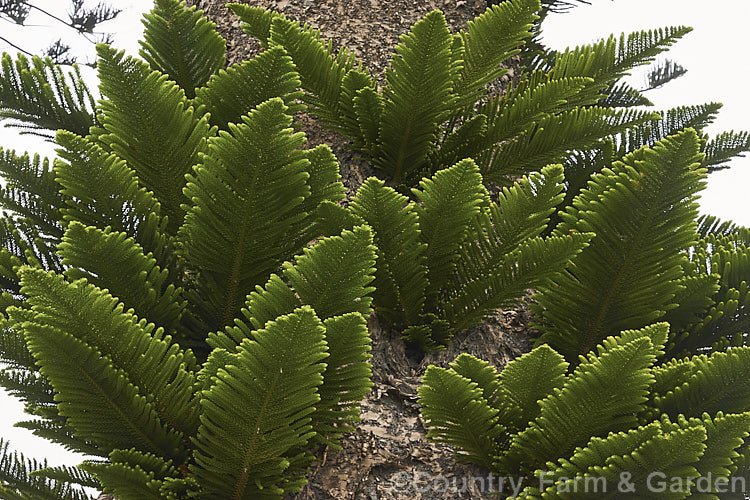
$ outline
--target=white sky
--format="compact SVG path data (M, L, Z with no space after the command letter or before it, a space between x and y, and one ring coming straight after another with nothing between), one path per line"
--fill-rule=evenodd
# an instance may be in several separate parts
M724 131L750 130L750 102L747 96L747 79L749 75L746 50L750 44L748 29L750 21L750 3L740 0L716 0L712 2L693 0L591 0L592 5L580 5L569 13L549 17L544 26L544 34L550 46L560 49L570 45L586 44L614 33L629 32L668 26L689 26L695 29L674 45L665 55L687 69L688 73L658 89L645 94L655 105L653 109L660 110L679 106L718 102L725 104L715 122L705 131L713 136ZM750 156L731 161L731 168L711 174L708 179L708 188L702 192L702 211L750 227L750 211L741 202L750 187ZM643 83L642 73L636 76L634 71L632 84L641 87Z
M544 32L548 44L556 49L588 43L611 34L668 26L685 25L696 28L668 52L667 56L687 69L686 75L646 95L658 109L717 101L725 105L716 121L707 131L712 135L727 130L750 130L750 105L747 99L746 80L748 76L746 51L750 43L747 25L750 20L750 5L742 0L716 0L708 4L703 0L591 0L594 5L577 7L567 14L551 15L546 22ZM701 202L703 211L750 226L750 213L741 202L750 186L750 157L733 161L730 169L712 174ZM19 402L0 392L0 436L10 440L13 448L39 460L46 459L53 465L79 463L81 459L24 430L12 427L13 423L27 418ZM34 28L18 29L0 20L0 34L33 52L42 49L61 36L73 46L78 54L84 53L93 58L93 45L78 40L44 17L34 16L29 22L40 26ZM137 41L142 31L139 15L153 4L146 0L109 2L124 10L117 19L100 26L104 30L116 32L114 46L137 55ZM20 137L12 129L0 128L0 146L20 152L26 150L51 155L54 145L40 143L38 138ZM68 1L49 1L39 2L63 17ZM94 69L82 68L91 79L90 88L96 88ZM642 84L642 74L632 76L637 87ZM0 42L0 51L16 52Z

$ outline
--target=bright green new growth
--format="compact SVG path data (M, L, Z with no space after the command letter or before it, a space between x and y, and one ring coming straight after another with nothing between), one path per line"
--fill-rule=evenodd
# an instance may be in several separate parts
M289 56L280 46L224 71L224 42L200 13L174 0L159 0L147 20L142 54L149 64L103 45L98 47L102 99L87 127L67 127L64 117L37 125L58 129L59 158L54 165L4 152L1 169L11 180L0 198L9 212L0 221L3 320L0 332L0 360L9 366L0 373L0 382L24 402L35 419L19 424L46 438L93 457L76 468L51 468L9 453L4 442L0 454L0 495L16 498L88 498L71 484L93 487L124 499L204 497L242 499L277 498L303 487L314 444L335 446L359 418L359 403L372 386L367 328L376 255L371 228L359 225L323 238L316 213L321 202L338 203L344 196L336 159L326 145L303 151L305 136L293 131L291 114L299 109L299 77Z
M478 323L494 309L512 304L530 288L542 287L555 276L586 246L591 234L580 233L540 237L555 207L563 198L563 173L560 165L547 167L501 192L497 202L491 202L476 164L469 158L422 181L413 191L415 203L375 178L367 179L345 210L329 202L320 205L321 215L329 222L331 234L339 232L340 228L365 223L373 229L378 258L373 298L376 311L401 331L404 339L418 343L423 350L444 349L456 332Z
M689 498L696 477L711 476L715 479L745 478L750 429L750 384L736 384L734 376L746 368L750 353L746 347L681 360L685 370L700 373L684 380L664 377L664 367L656 366L668 337L668 324L659 323L640 330L630 330L606 339L570 373L562 356L545 344L510 362L500 374L489 364L464 353L447 369L429 366L419 392L430 439L455 446L458 459L477 463L502 476L526 476L525 488L518 498L621 498L618 486L625 472L634 489L627 492L637 498ZM647 486L648 475L655 471L663 473L668 485L675 479L685 480L685 490L657 492ZM701 391L711 392L710 400L690 396ZM548 488L539 492L539 484Z

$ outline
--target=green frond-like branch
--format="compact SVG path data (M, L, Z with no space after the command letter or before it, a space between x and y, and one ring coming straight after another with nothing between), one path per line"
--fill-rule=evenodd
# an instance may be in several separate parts
M80 435L92 439L105 452L119 447L136 446L162 455L173 456L179 443L180 436L169 430L159 418L155 407L146 397L139 395L136 387L128 381L124 372L113 367L108 359L101 357L100 353L72 335L45 325L29 324L24 329L31 351L39 363L41 373L49 379L56 392L62 395L57 398L60 413Z
M0 217L0 241L8 253L4 258L13 260L20 259L21 263L61 271L59 260L54 249L55 240L41 233L38 227L25 221L21 218L14 218L11 213ZM5 276L7 280L15 274L13 267L6 267ZM4 302L13 302L12 297L5 296ZM12 264L6 260L5 264Z
M426 287L425 245L421 240L418 218L413 202L372 176L364 182L348 206L356 217L365 222L373 229L375 244L377 248L377 260L373 294L375 307L379 314L389 321L403 327L417 320L425 301L424 295Z
M4 53L0 62L0 118L13 120L10 125L21 129L21 133L38 135L49 139L53 138L56 130L63 129L82 135L87 135L91 127L97 124L94 110L95 106L93 97L81 77L78 67L74 64L72 72L65 75L60 67L48 58L33 57L30 62L25 56L19 54L14 62L10 55Z
M425 259L427 266L427 284L425 292L428 301L434 304L436 297L445 283L455 271L461 256L458 251L469 232L469 228L473 220L489 203L489 196L482 183L482 177L476 164L470 159L466 159L449 168L439 171L430 178L424 178L413 192L420 203L413 206L419 218L420 237L426 248Z
M504 258L526 242L542 233L547 227L550 217L563 198L564 180L564 171L561 165L549 165L537 172L521 179L513 186L503 188L497 195L497 202L493 204L469 225L469 231L461 246L461 257L456 260L460 276L480 276L488 270L499 268Z
M619 38L611 36L594 44L568 49L562 53L558 53L553 67L549 68L556 77L585 76L595 78L597 85L608 85L613 84L623 77L632 68L652 62L656 56L663 52L693 29L688 27L678 26L645 31L639 31L628 34L622 33Z
M360 402L371 389L372 368L368 361L371 357L369 353L370 343L367 326L367 316L355 312L329 318L324 320L325 332L325 339L328 345L329 352L323 377L323 384L319 389L321 400L316 406L316 410L312 415L313 429L316 433L314 439L334 448L342 448L337 443L343 432L352 432L356 430L351 424L360 420L359 413Z
M731 158L738 157L743 157L746 152L750 151L750 132L735 132L731 131L722 133L718 136L707 143L705 147L705 157L703 165L711 172L728 168L726 164Z
M301 98L301 92L296 90L301 84L292 60L281 47L274 47L261 53L253 59L236 64L225 70L221 70L203 87L196 89L196 106L206 105L205 111L210 113L210 122L225 131L229 123L240 123L242 117L266 100L275 97L281 97L288 108L288 113L293 114L303 109L302 105L296 104L295 100Z
M687 418L683 415L677 416L673 424L667 416L662 416L661 420L662 428L667 432L683 427L703 427L706 432L705 449L699 462L695 465L701 476L728 477L735 469L734 459L738 456L737 452L741 448L748 436L750 427L750 412L727 414L720 411L713 414L704 413L699 417Z
M143 453L133 448L113 450L108 456L109 462L99 462L87 461L78 467L96 476L101 485L101 489L108 493L123 499L133 498L158 500L164 498L175 497L173 487L177 487L180 492L185 493L185 485L188 489L195 489L188 486L187 481L172 463L150 453Z
M271 27L275 18L285 18L285 14L257 7L236 3L228 3L226 6L243 21L242 29L248 34L256 38L263 49L268 49L270 45Z
M507 427L510 432L519 432L524 429L539 416L541 409L540 402L557 389L562 389L566 379L568 364L558 353L548 346L543 345L509 362L500 374L500 392L497 396L498 405L501 410L501 422Z
M42 468L31 472L31 475L56 481L68 483L90 488L100 488L99 482L93 477L80 468L63 465L61 466Z
M622 485L623 474L627 474L628 492L639 497L660 498L691 498L690 490L708 493L705 486L696 484L694 478L710 478L710 485L740 493L726 480L734 468L731 457L736 456L747 435L748 414L725 415L719 412L714 419L709 416L687 419L681 416L673 423L666 416L660 421L619 433L612 433L605 438L594 438L569 459L560 460L548 470L539 472L550 485L542 498L602 498L604 492L618 491L618 484ZM663 491L655 491L653 479L659 477L658 483L671 486ZM529 487L521 498L528 498L534 489ZM597 491L591 491L593 483L598 485ZM718 498L736 498L722 495Z
M100 432L117 439L119 430L117 423L123 413L132 419L124 428L139 435L135 442L154 443L147 431L158 421L165 422L154 429L161 447L147 449L169 457L174 457L181 432L189 435L197 424L197 410L193 407L192 396L196 360L190 351L183 351L162 329L138 319L111 295L82 280L70 284L62 276L27 267L22 274L22 293L27 296L34 316L19 325L29 341L29 349L43 367L41 371L61 398L68 398L60 411L83 436L97 442L106 451L125 446L125 441L116 441L119 446L113 446ZM90 401L85 388L87 383L97 383L97 391L92 391L92 398L103 398L102 407L104 412L111 411L112 424L96 429L96 418L87 413ZM91 365L76 361L78 355L97 361ZM59 342L67 346L56 356L51 355ZM122 407L125 401L127 412Z
M694 221L697 216L696 192L703 188L705 172L700 167L699 141L695 131L688 130L659 142L652 148L642 148L593 178L562 216L563 220L553 234L583 231L595 232L596 236L565 273L537 296L539 306L535 309L540 318L541 341L549 343L570 361L574 362L579 354L587 352L603 338L625 329L642 327L656 320L673 307L675 295L680 289L679 278L683 275L681 253L695 243Z
M106 494L115 495L119 498L136 498L144 500L158 500L165 497L159 494L159 486L163 483L152 477L152 475L139 468L130 467L121 463L90 463L81 465L86 470L98 477L103 490Z
M430 148L439 135L441 124L447 119L455 99L452 89L452 83L461 69L461 60L452 61L451 54L452 38L442 11L433 11L413 26L409 33L401 37L385 76L386 85L383 90L384 102L374 164L392 176L396 186L422 171L426 164Z
M436 442L453 445L457 450L455 455L458 461L467 461L478 464L486 468L491 468L494 458L499 451L494 439L506 431L499 421L499 410L493 406L478 383L456 371L457 366L471 356L463 353L448 370L433 365L428 367L423 379L424 385L419 388L420 403L423 407L422 415L429 430L426 436Z
M195 292L188 297L196 314L206 322L206 333L231 325L245 298L256 286L265 282L271 273L301 249L288 244L289 230L311 215L300 210L300 206L311 194L309 164L306 153L299 148L305 141L303 133L292 133L288 109L280 98L274 98L262 104L242 118L242 123L229 125L231 133L222 131L219 136L210 140L207 152L188 179L185 195L194 202L179 233L184 256L191 267L202 270L198 277Z
M214 134L206 118L195 111L188 101L183 90L158 71L153 71L143 62L103 45L98 45L98 67L103 99L100 103L102 128L96 130L96 140L124 160L135 171L142 186L151 191L162 206L163 215L168 217L168 227L171 234L175 233L185 215L183 206L191 201L183 195L185 176L200 159L199 154L205 150L207 138Z
M557 162L566 157L571 150L583 150L596 145L601 141L630 128L658 118L655 113L635 110L617 110L594 106L586 108L579 108L556 115L547 115L531 125L516 138L482 154L477 160L485 180L501 183L507 183L507 178L537 170L548 164Z
M264 288L259 287L249 295L242 313L245 320L235 320L235 326L209 335L208 344L235 354L245 339L255 340L266 325L276 318L293 312L303 305L312 306L323 322L329 353L319 393L321 399L311 417L315 440L337 448L341 433L353 431L351 424L359 419L358 412L359 402L370 389L371 368L368 363L370 346L366 319L372 311L370 307L372 287L366 286L373 280L375 251L369 229L360 225L352 231L345 230L338 236L323 238L294 261L285 263L283 273L289 285L274 273Z
M71 222L64 235L58 249L63 265L66 266L65 275L72 281L83 278L102 289L106 288L129 308L133 308L136 315L164 328L168 333L175 333L185 304L181 297L182 289L169 282L169 271L158 266L155 259L150 255L145 255L142 248L124 232L113 232L108 228L103 231L91 226L87 227L77 222Z
M512 139L522 133L544 117L572 110L575 106L572 102L579 99L580 92L594 80L586 77L554 78L540 72L535 72L520 81L518 85L510 88L503 94L492 98L478 108L478 112L487 117L487 129L484 147L489 147L494 144ZM590 99L586 104L594 104L596 100Z
M509 305L529 288L542 288L568 265L571 260L586 246L592 234L571 234L558 238L542 238L538 236L545 229L551 213L562 198L563 175L561 166L550 166L498 194L498 204L492 203L471 220L466 234L460 241L454 268L448 276L447 291L441 298L445 318L458 330L480 322L488 310Z
M660 118L653 120L632 128L617 137L618 146L614 154L618 159L644 146L651 146L660 140L677 133L688 128L692 128L698 132L704 129L713 122L722 105L718 103L710 103L702 105L683 106L659 112Z
M8 442L0 437L0 498L11 500L91 500L89 496L82 491L74 488L62 481L58 481L35 474L37 471L44 470L47 466L46 462L40 463L35 460L26 459L23 455L17 452L8 452Z
M76 221L84 225L102 228L109 227L114 231L127 233L147 252L151 252L161 267L173 269L172 260L172 243L166 228L167 220L161 214L161 206L151 191L140 185L136 172L115 154L108 153L93 141L61 130L56 139L61 148L58 152L59 157L55 162L54 173L61 193L65 198L65 207L61 209L63 225Z
M11 367L6 366L0 369L0 384L10 395L15 397L22 401L28 413L45 413L54 407L54 390L47 380L37 371L35 366L20 366L19 359L14 359L10 364ZM49 421L44 421L45 425Z
M501 63L519 51L525 39L531 36L530 28L536 19L540 4L538 0L510 0L490 7L485 12L468 23L466 30L460 33L464 45L463 64L452 91L456 94L458 109L473 105L483 96L485 85L494 81L508 70L500 67Z
M700 475L695 466L705 449L706 431L702 426L688 426L662 431L656 422L647 426L609 434L606 438L594 437L586 446L579 448L570 459L562 459L548 471L538 471L548 486L543 494L536 496L527 495L535 491L533 487L518 498L582 499L615 498L617 494L626 495L618 489L622 487L623 476L628 478L628 494L632 494L634 498L686 498L692 483L691 479ZM686 491L673 491L669 489L654 492L653 473L659 471L659 479L670 485L679 480ZM599 488L591 488L591 484L596 484Z
M747 333L750 328L750 290L747 277L750 270L750 240L747 229L728 224L723 224L713 218L706 218L699 230L708 233L694 245L685 266L686 273L685 282L686 290L679 295L680 305L664 319L674 323L675 333L668 349L668 356L678 357L708 349L724 351L729 347L748 345Z
M341 181L341 177L338 160L328 145L322 144L311 149L303 150L305 157L309 162L307 169L310 175L307 181L310 188L310 194L298 206L299 211L308 215L291 226L285 239L287 248L292 249L296 252L318 237L325 233L317 215L319 206L326 203L336 204L341 202L345 197L346 189ZM333 233L338 234L340 229Z
M195 6L186 9L185 1L171 0L156 0L154 9L144 15L143 23L145 27L140 54L154 69L166 74L182 88L189 99L195 97L195 89L201 87L224 65L226 45L222 37L216 32L214 23L208 21Z
M615 83L603 91L604 97L599 102L600 105L610 107L651 106L654 104L644 96L641 91L625 83Z
M283 263L283 279L276 274L272 274L264 287L256 286L254 291L248 295L244 307L241 311L244 320L235 319L234 326L228 327L222 332L210 332L207 342L213 347L220 347L231 352L246 338L254 339L254 331L261 329L270 321L279 316L288 314L303 305L313 306L317 316L324 322L331 318L352 313L358 313L366 317L371 313L372 287L368 285L373 281L375 254L371 231L365 226L357 226L351 230L345 230L339 235L323 238L292 261Z
M374 305L379 314L401 330L404 339L419 343L423 349L438 349L445 346L457 331L478 323L493 309L511 304L530 288L542 287L565 268L573 257L585 247L592 234L579 233L544 239L538 236L547 226L550 215L562 197L563 173L561 165L546 167L543 172L521 180L520 184L500 193L499 204L491 203L477 166L471 159L466 159L423 180L412 192L419 202L413 202L375 178L367 179L345 210L331 203L321 205L320 214L331 232L337 226L348 227L365 222L373 229L378 250Z
M714 414L719 411L730 413L738 413L750 410L750 382L742 374L750 362L750 347L737 347L724 352L714 352L709 355L699 355L689 359L691 375L683 380L676 379L672 387L662 382L660 392L654 395L654 404L663 413L673 418L682 415L698 417L704 413Z
M36 418L31 420L16 422L15 427L27 429L35 435L41 438L60 445L72 451L93 457L106 458L106 453L102 451L96 442L83 438L67 423L66 418L60 415L55 404L48 406L25 407L27 412L43 419Z
M60 222L60 210L64 207L66 197L60 193L48 160L41 161L38 155L31 159L26 155L19 157L12 151L5 151L0 148L0 173L5 179L4 185L0 190L0 204L6 211L0 221L0 240L6 253L4 259L20 259L21 263L45 266L49 269L61 270L59 260L53 250L62 234L62 226ZM5 292L12 294L16 287L10 283L15 280L12 264L6 260L4 274L6 283L3 288ZM3 301L6 305L15 302L12 296L5 296Z
M59 220L59 211L64 205L65 197L59 193L59 186L55 181L55 176L47 159L42 160L37 154L32 158L27 154L18 157L14 151L0 149L0 174L4 180L4 185L0 190L0 205L13 213L14 218L20 218L24 223L35 227L40 235L51 240L59 239L63 233Z
M323 382L324 360L328 355L324 334L326 329L310 307L304 306L291 314L279 317L257 333L255 340L245 339L230 363L218 371L215 382L204 390L201 400L202 414L196 441L195 464L190 467L201 483L204 493L215 498L246 499L279 498L286 491L298 491L306 480L298 474L300 467L310 462L308 455L300 450L312 437L311 415L320 399L317 389Z
M278 13L241 4L231 3L227 5L243 22L243 30L258 38L262 46L266 49L281 45L291 57L299 73L302 87L305 91L304 100L310 107L310 113L331 126L351 135L352 131L341 127L342 105L340 100L344 78L348 72L354 68L354 55L344 47L334 55L331 42L325 43L321 40L319 31L291 20Z
M642 329L623 331L620 335L607 338L568 375L565 359L545 344L510 362L499 375L490 365L464 353L447 369L429 366L419 392L430 439L454 445L458 459L467 459L502 475L525 476L522 486L527 486L517 498L577 500L624 497L623 485L634 498L686 498L697 477L710 478L710 485L727 484L713 481L747 475L746 454L750 417L746 384L740 373L741 366L748 367L747 348L688 358L653 367L669 338L669 324L657 323ZM654 473L669 485L679 484L689 489L654 491ZM667 413L653 412L654 406ZM731 492L739 493L734 484ZM727 405L727 411L716 409Z
M498 457L498 462L508 471L528 471L543 467L551 459L566 457L578 446L582 446L593 436L604 436L609 432L629 429L637 422L636 413L641 410L647 399L647 390L652 380L650 369L656 359L654 346L648 337L642 336L604 350L598 355L591 355L574 370L561 389L556 390L541 402L539 414L530 425L512 438L508 451ZM618 394L617 398L612 398L611 394Z
M730 220L722 220L715 216L703 214L697 219L698 226L696 230L700 237L705 239L711 235L717 235L726 236L737 233L741 230L741 226L739 226Z
M373 239L371 230L366 226L358 226L352 231L343 231L341 236L325 238L312 247L303 249L303 255L297 256L293 262L284 262L283 273L303 303L312 307L320 318L325 319L349 313L356 312L366 317L370 315L372 299L369 295L375 290L370 284L373 280L376 249L372 244Z
M446 319L457 331L478 323L493 309L509 307L530 288L535 289L543 289L554 285L556 279L564 275L564 270L587 245L593 236L590 232L562 236L538 237L521 244L512 252L503 256L497 267L487 267L484 274L476 275L463 274L460 269L450 287L450 291L442 301Z

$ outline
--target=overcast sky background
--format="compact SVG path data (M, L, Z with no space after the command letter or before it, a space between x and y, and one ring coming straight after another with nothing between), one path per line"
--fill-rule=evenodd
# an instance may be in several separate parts
M725 130L750 130L750 102L747 97L747 51L750 41L747 24L750 19L750 5L742 0L719 0L708 3L703 0L592 0L593 6L582 5L565 14L551 15L544 25L545 40L552 47L561 50L568 46L590 43L609 34L668 26L686 25L696 28L668 52L667 56L688 69L687 74L661 88L647 93L657 111L683 105L722 102L724 106L716 122L706 131L713 136ZM743 202L750 186L750 157L732 161L730 169L712 174L701 200L701 210L750 227L750 213ZM82 459L35 436L29 432L12 427L14 422L28 418L16 400L0 392L0 436L11 441L12 447L37 460L47 459L50 465L75 465ZM0 19L0 35L33 52L41 50L61 36L74 47L75 53L94 57L93 45L69 34L57 24L38 14L28 20L37 27L18 29ZM136 55L141 31L140 15L152 6L152 2L144 0L109 2L124 10L116 19L99 27L115 35L114 46ZM0 146L20 152L27 151L53 156L54 146L29 136L20 136L12 129L0 128ZM58 0L42 2L52 12L64 18L69 1ZM92 90L96 88L95 70L84 66L83 71ZM644 86L643 72L635 72L629 81L637 87ZM15 54L15 50L0 41L0 51Z

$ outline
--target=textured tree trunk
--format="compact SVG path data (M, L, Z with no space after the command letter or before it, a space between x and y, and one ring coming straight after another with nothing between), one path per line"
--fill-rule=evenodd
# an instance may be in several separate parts
M456 464L448 447L431 444L426 439L418 409L416 389L428 364L447 365L461 352L468 352L500 366L529 348L527 331L528 313L525 308L515 311L499 311L483 324L459 334L448 351L423 357L409 351L398 336L374 317L369 322L373 343L374 388L362 404L362 421L357 426L357 432L343 438L343 450L316 450L320 461L313 465L308 484L301 493L288 497L303 499L471 498L486 498L490 485L482 488L480 479L487 478L487 472L467 465ZM275 0L256 0L247 3L283 12L291 19L302 21L320 29L322 37L334 40L334 47L347 46L376 74L381 75L400 36L432 9L439 8L444 12L453 32L466 27L466 22L483 12L487 6L487 0ZM225 0L187 0L189 5L196 5L214 22L228 45L228 65L252 57L259 49L258 44L241 30L239 21L225 6ZM343 179L350 194L372 173L372 168L345 148L346 139L318 126L303 114L297 118L303 123L309 146L324 143L330 145L340 162ZM501 92L518 68L513 67L495 89ZM471 477L476 483L464 486Z

